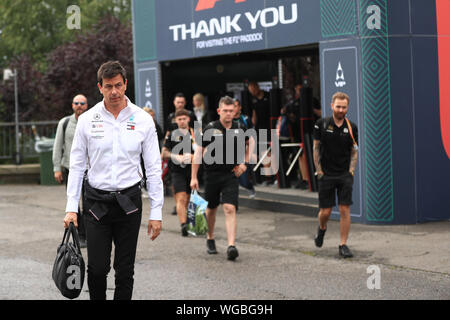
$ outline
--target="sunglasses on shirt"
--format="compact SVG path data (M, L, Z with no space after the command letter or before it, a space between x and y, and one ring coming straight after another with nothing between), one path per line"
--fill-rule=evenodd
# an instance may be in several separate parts
M73 102L73 104L77 106L77 105L81 104L79 105L83 105L82 106L86 104L85 102Z

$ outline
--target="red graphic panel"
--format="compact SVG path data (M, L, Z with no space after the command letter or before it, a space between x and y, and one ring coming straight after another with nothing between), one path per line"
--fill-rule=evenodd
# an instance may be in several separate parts
M216 2L222 1L220 0L199 0L195 10L198 11L200 11L214 8ZM245 2L247 0L235 0L235 3Z
M438 47L439 63L440 109L441 133L444 146L447 155L450 160L450 0L436 0L437 20Z

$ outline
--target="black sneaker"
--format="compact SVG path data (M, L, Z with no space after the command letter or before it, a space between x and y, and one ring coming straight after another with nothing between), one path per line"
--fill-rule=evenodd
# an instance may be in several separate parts
M239 256L238 250L237 250L235 246L229 246L227 250L227 259L233 261Z
M339 248L339 255L344 258L349 258L353 257L353 255L349 248L348 249L347 245L340 245Z
M213 239L207 239L207 250L208 254L217 254L217 252L215 244L215 240Z
M315 245L320 248L323 244L324 236L326 232L327 229L323 230L322 230L319 225L317 233L314 240L315 241Z
M181 224L181 233L183 237L187 237L188 236L188 232L187 227L188 227L186 223L182 223L184 224Z

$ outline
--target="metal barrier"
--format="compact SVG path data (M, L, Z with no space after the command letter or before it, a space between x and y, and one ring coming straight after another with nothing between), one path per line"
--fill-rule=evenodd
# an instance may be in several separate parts
M41 137L54 138L57 126L59 121L39 121L35 122L19 122L19 132L20 154L21 159L25 159L29 158L38 157L38 154L35 149L35 142L39 140ZM0 159L10 159L14 161L16 152L15 143L15 123L0 123Z

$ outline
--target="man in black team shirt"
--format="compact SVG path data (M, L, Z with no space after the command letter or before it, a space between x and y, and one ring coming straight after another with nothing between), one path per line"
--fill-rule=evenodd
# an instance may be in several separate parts
M192 167L192 171L191 188L197 190L199 188L197 176L198 170L203 157L204 166L206 175L205 186L205 198L208 202L208 206L206 212L209 230L207 236L207 252L210 254L217 254L214 237L214 229L217 209L220 203L220 195L222 198L228 243L227 256L229 260L235 260L239 254L235 246L236 231L237 227L236 214L238 206L238 199L239 185L238 178L246 171L247 167L244 162L245 152L245 142L241 145L237 144L235 138L240 135L244 135L244 131L239 122L233 121L234 113L234 101L231 97L225 96L219 102L219 120L212 122L205 127L201 141L197 141L197 146L194 155L194 161ZM231 158L230 152L234 152Z
M339 256L346 258L354 256L346 245L350 228L350 206L352 203L352 198L353 178L356 167L358 155L357 150L358 133L357 126L346 118L346 114L348 110L349 98L345 93L338 92L332 96L332 105L333 117L318 120L315 125L314 130L314 144L313 151L319 187L319 226L315 240L316 247L322 247L324 236L327 229L327 223L332 209L335 205L336 195L337 190L338 203L340 214L340 235Z
M187 102L185 97L183 93L179 92L174 97L173 104L175 108L174 112L170 113L166 120L165 127L166 132L164 136L164 140L163 145L168 136L170 131L176 130L178 127L175 118L175 114L177 110L180 110L185 109ZM189 117L190 117L189 124L190 127L194 128L195 115L190 111L188 109ZM177 213L176 207L172 210L172 215L176 215ZM173 184L171 185L172 193L175 194L175 192L173 188Z
M270 105L270 100L269 93L260 89L259 83L253 81L249 83L248 90L252 97L251 100L251 111L252 109L251 121L255 128L258 133L258 139L259 143L262 143L262 139L259 135L259 130L266 130L267 134L267 141L269 146L271 138L271 133L270 131L271 127L270 116L271 118ZM275 175L266 175L263 185L275 183ZM266 169L266 170L270 170L270 162L268 162L263 165ZM269 152L267 155L269 158L272 154ZM257 174L257 180L260 180L259 176Z
M185 109L178 109L175 114L175 118L177 125L177 129L170 131L162 150L163 159L169 160L169 165L172 182L174 189L176 205L176 210L181 226L181 230L182 236L187 236L187 212L190 196L190 191L191 165L194 152L193 145L195 139L193 129L189 127L189 112Z

